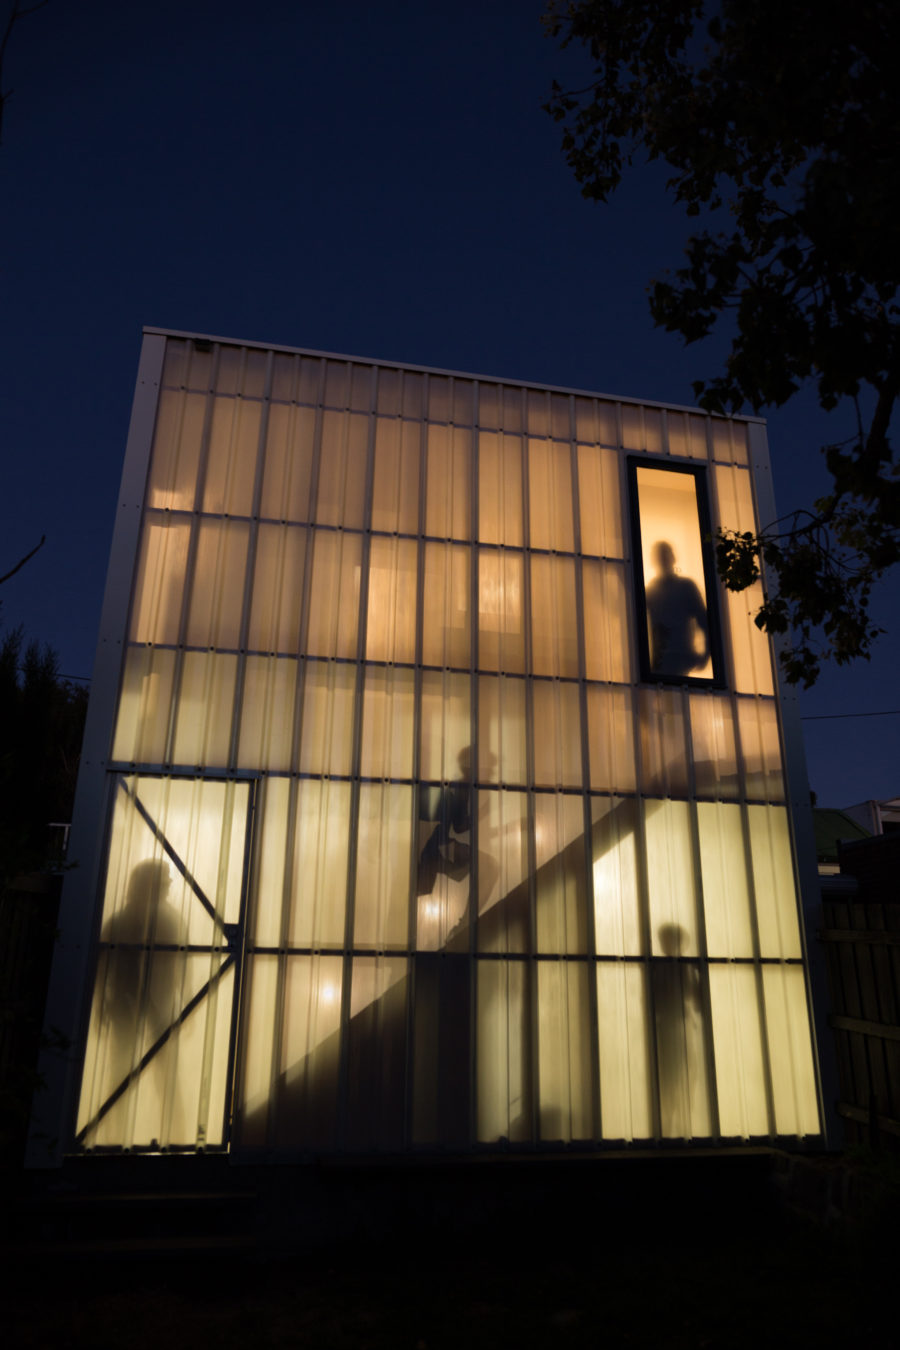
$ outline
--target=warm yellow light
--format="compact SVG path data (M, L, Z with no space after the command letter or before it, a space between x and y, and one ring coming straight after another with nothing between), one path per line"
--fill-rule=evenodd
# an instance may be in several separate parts
M648 609L651 668L668 674L707 678L712 676L712 662L709 656L708 621L709 602L706 593L696 483L693 474L641 467L637 470L643 573ZM665 655L654 650L658 642L653 603L659 595L662 618L670 635Z
M725 1138L816 1131L819 1122L779 724L766 637L753 628L746 596L726 601L719 626L724 665L714 685L699 509L707 491L714 522L755 529L745 436L707 417L339 360L217 347L215 356L185 343L158 414L110 769L115 794L79 1122L88 1145L159 1147L223 1143L258 1151L516 1143L707 1138L717 1124ZM649 623L651 670L639 671L625 451L643 455L636 472L645 593L668 581L683 598L679 665L659 657ZM167 867L174 927L149 903L131 963L141 1003L123 1013L120 915L142 864ZM697 473L664 467L666 452L695 461Z

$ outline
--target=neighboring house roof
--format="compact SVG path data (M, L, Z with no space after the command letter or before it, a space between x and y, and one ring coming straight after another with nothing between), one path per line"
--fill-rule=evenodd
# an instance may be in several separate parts
M814 807L813 814L817 859L821 863L838 863L838 840L852 841L870 837L870 832L858 824L840 809Z
M871 799L861 803L843 808L845 814L874 834L888 833L900 829L900 797L880 799Z

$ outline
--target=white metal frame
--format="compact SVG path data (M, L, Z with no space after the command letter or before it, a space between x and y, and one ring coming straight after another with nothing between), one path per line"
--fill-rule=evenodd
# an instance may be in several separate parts
M99 917L98 904L108 811L109 756L119 689L147 479L167 338L188 339L341 361L487 383L484 377L395 362L342 356L309 349L241 341L179 331L145 328L109 567L73 822L69 856L78 864L64 884L58 937L44 1027L76 1029L74 1043L64 1052L45 1050L40 1065L47 1087L36 1097L27 1160L34 1167L58 1165L71 1141L81 1062L80 1052L88 1014L92 953ZM835 1127L833 1084L836 1080L830 1034L825 1023L824 961L811 940L818 917L819 894L802 738L795 692L782 686L778 689L787 794L804 922L804 945L814 1009L821 1108L829 1134ZM774 517L765 424L760 418L733 418L748 425L751 473L760 521ZM488 381L519 389L569 395L572 419L575 396L697 414L698 409L502 378ZM358 639L358 679L363 679L365 615L361 615ZM579 683L584 701L583 624L579 630ZM477 587L477 548L474 542L470 585ZM477 509L477 472L473 455L472 510ZM348 887L348 934L352 931L352 886ZM477 732L477 699L473 684L472 729ZM373 449L369 443L367 481L371 484ZM527 504L524 500L526 531L522 549L527 553ZM473 961L470 996L474 1001L475 965ZM624 537L628 540L627 513L623 507ZM534 951L525 960L536 971ZM576 519L575 557L580 556ZM345 999L349 996L349 979L344 979ZM411 963L410 1000L415 980ZM581 586L576 584L577 603L581 603ZM359 727L353 740L358 754ZM420 501L420 531L424 503ZM588 735L583 721L582 740Z
M778 656L788 641L784 638L774 640L776 690L781 730L786 793L801 914L800 928L810 1005L810 1020L822 1120L826 1147L838 1148L842 1127L835 1108L839 1097L837 1062L834 1035L828 1023L829 998L826 950L816 937L822 922L822 895L818 873L811 800L797 690L784 679ZM748 426L749 456L752 482L756 496L756 512L760 530L776 520L776 507L765 424ZM766 575L767 589L775 589L773 576Z
M58 1166L70 1140L81 1065L81 1034L64 1049L52 1048L57 1031L83 1030L95 929L98 917L96 904L107 819L107 767L115 717L148 467L155 425L166 340L161 333L147 333L143 341L116 516L76 794L68 853L73 868L65 877L58 921L58 932L44 1021L46 1043L38 1067L44 1085L35 1094L25 1165L36 1167Z

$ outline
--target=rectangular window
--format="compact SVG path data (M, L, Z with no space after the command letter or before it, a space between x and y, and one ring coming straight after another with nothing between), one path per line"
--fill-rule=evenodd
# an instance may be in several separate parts
M656 681L720 683L723 674L715 594L715 574L711 547L709 516L703 471L683 466L651 467L644 461L629 460L629 474L636 592L642 616L637 624L643 679Z

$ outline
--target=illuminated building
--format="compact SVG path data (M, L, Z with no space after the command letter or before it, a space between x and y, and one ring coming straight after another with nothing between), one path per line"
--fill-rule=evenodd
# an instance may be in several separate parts
M707 533L718 526L755 529L754 494L769 492L763 423L482 378L146 331L113 549L76 814L48 1021L75 1031L72 1053L47 1095L66 1149L227 1149L242 1157L680 1140L796 1139L823 1134L789 794L790 736L782 727L769 642L751 620L761 592L726 594L715 579Z

